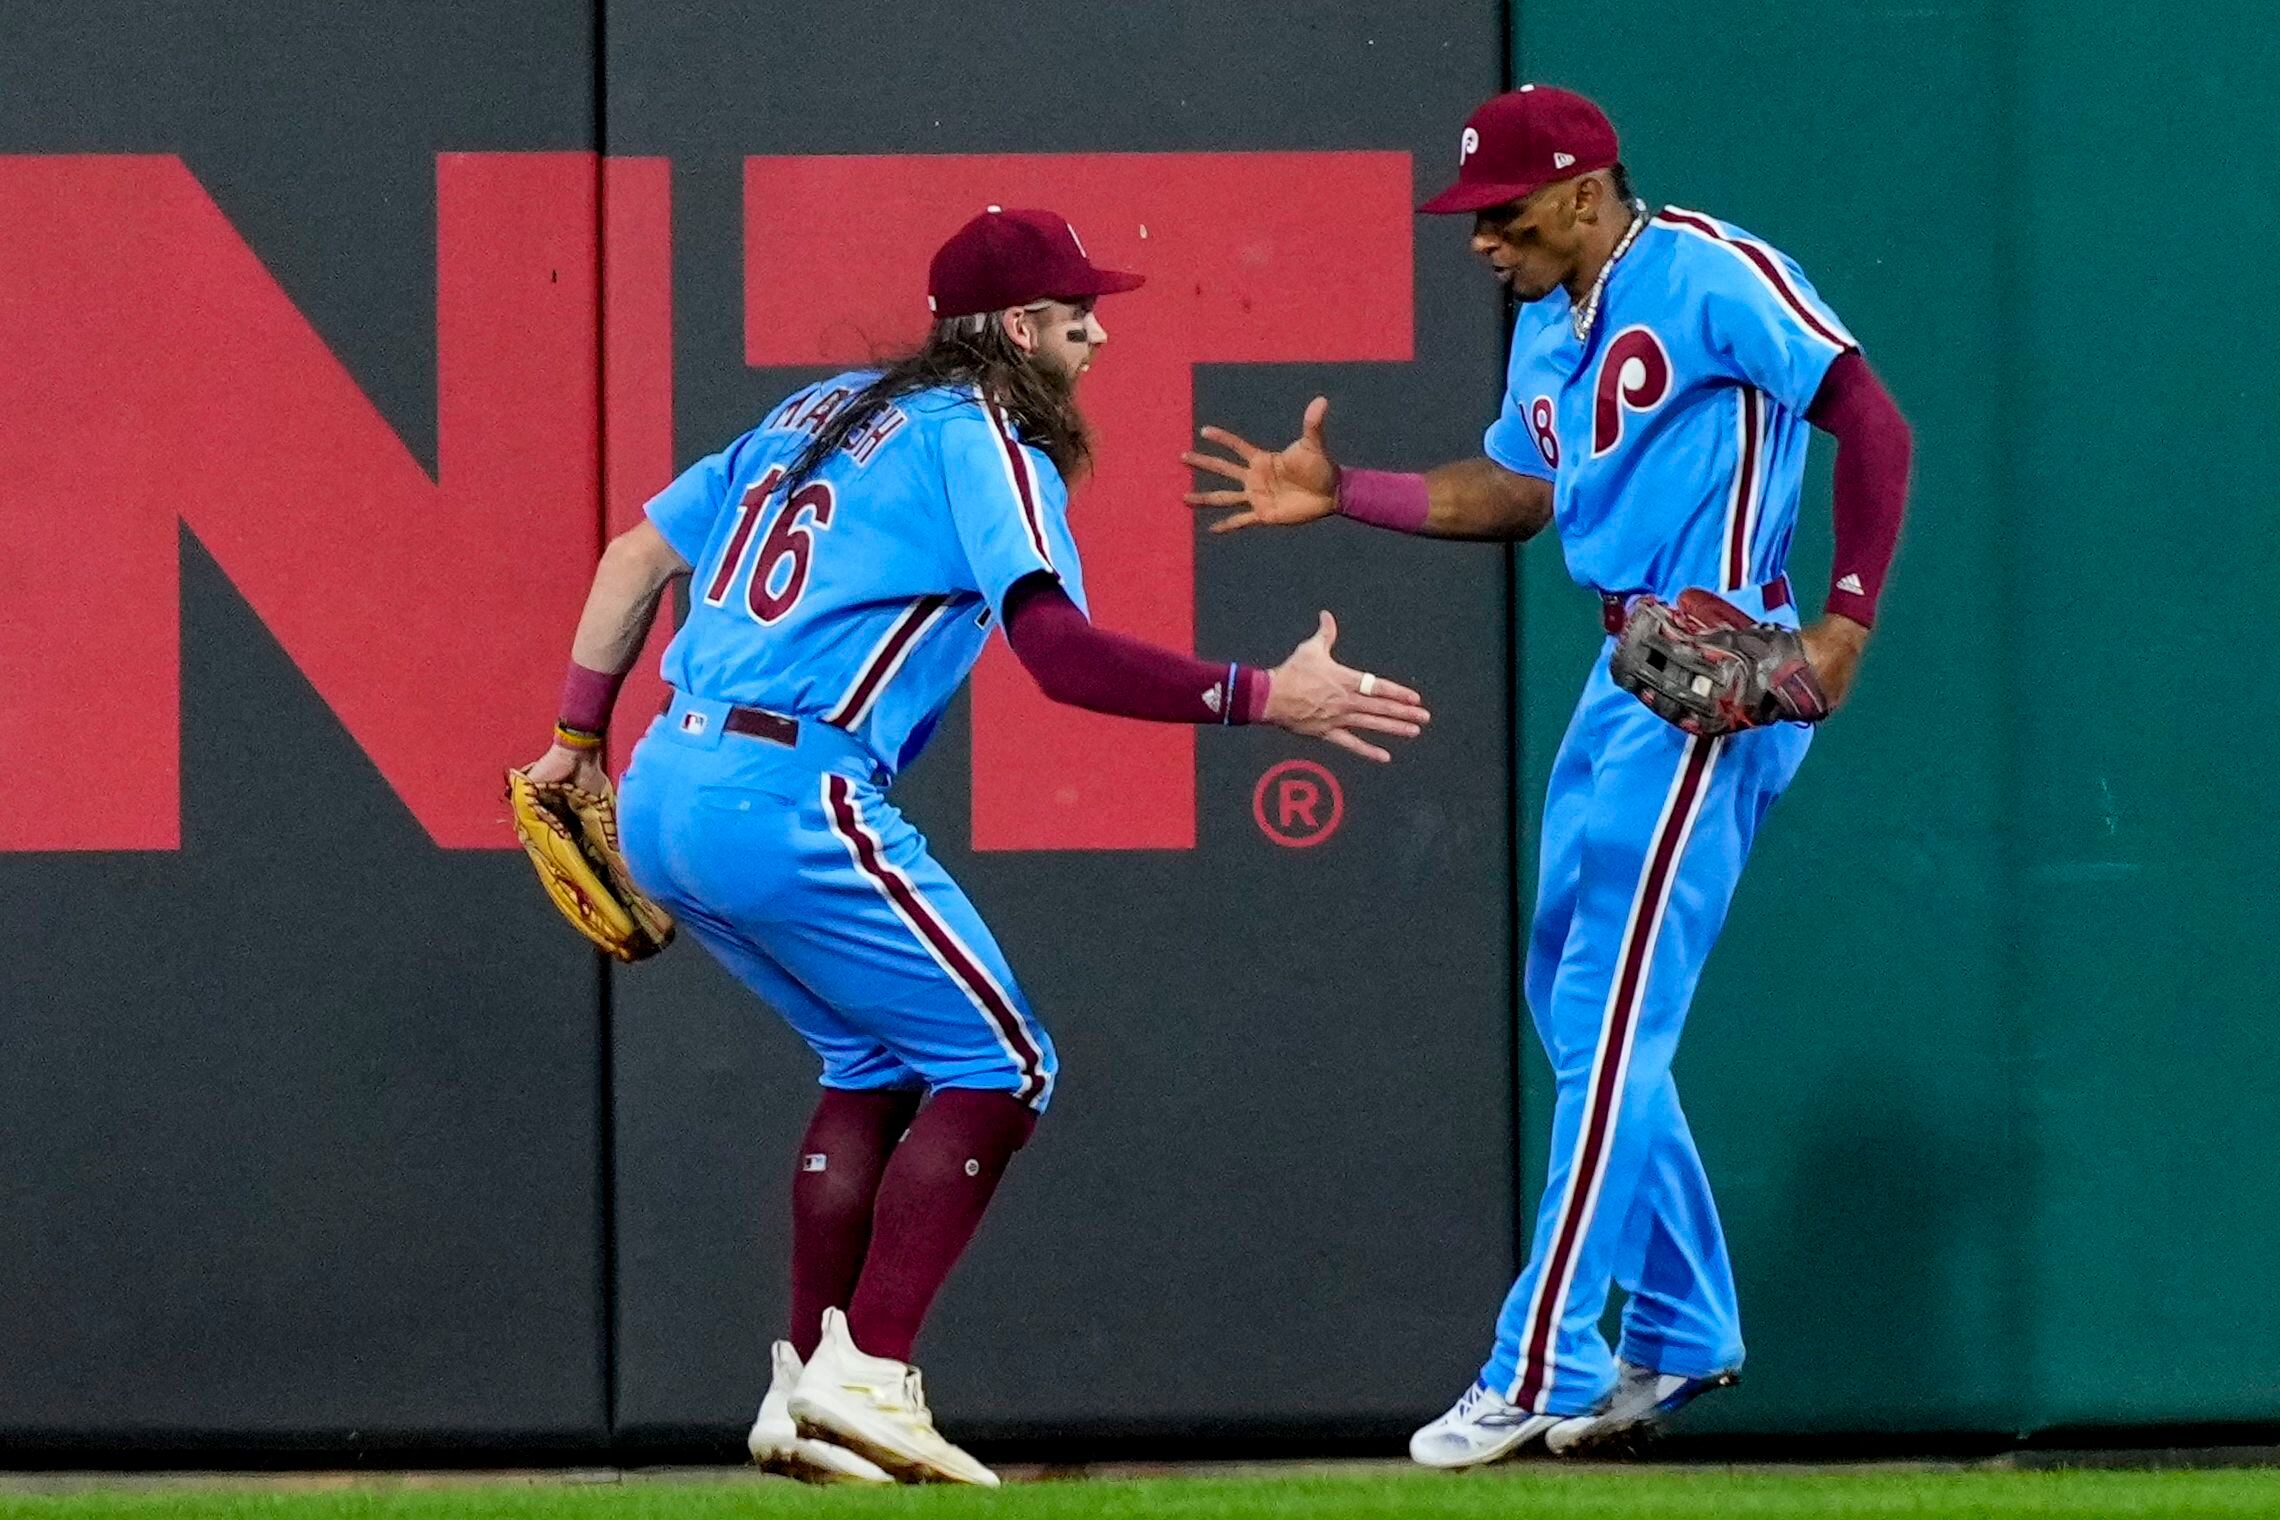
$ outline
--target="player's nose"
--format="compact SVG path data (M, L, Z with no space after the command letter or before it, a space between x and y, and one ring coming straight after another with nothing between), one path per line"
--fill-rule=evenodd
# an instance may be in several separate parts
M1108 334L1096 314L1087 314L1087 341L1095 347L1105 344L1108 338Z

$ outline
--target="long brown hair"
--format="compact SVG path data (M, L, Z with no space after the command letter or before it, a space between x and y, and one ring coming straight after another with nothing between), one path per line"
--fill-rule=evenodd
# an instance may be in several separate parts
M1024 442L1043 450L1064 479L1072 483L1091 463L1091 440L1068 377L1026 355L1012 340L996 312L937 321L919 349L886 361L880 374L840 408L804 448L791 468L786 490L803 482L895 399L917 391L946 386L975 386L1007 414Z

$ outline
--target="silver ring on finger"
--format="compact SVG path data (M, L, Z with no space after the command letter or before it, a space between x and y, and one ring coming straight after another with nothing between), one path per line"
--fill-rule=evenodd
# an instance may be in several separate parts
M1364 672L1359 679L1358 688L1360 694L1366 697L1373 696L1379 680L1374 673Z

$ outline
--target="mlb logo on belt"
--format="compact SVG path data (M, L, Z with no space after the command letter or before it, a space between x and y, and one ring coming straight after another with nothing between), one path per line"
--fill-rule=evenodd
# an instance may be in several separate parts
M708 721L705 713L693 710L685 712L680 722L681 731L693 735L699 735L706 731Z

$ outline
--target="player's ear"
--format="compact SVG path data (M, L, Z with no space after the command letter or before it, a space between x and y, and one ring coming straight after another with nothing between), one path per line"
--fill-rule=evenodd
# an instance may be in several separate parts
M999 312L999 319L1008 337L1021 352L1027 354L1037 352L1037 335L1027 312L1021 308L1009 308Z

